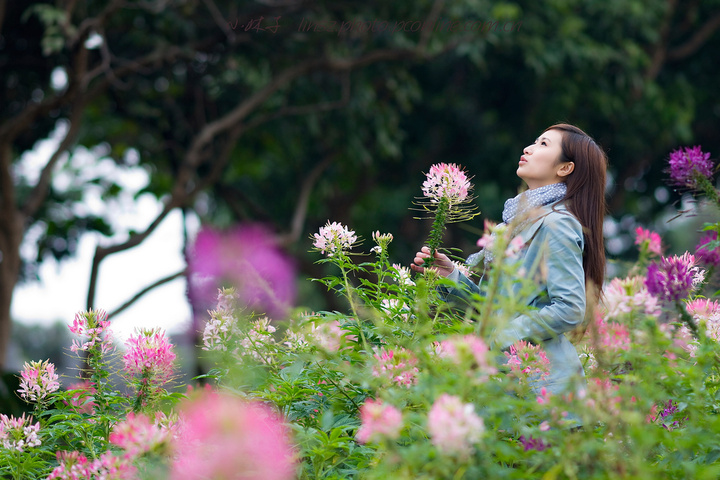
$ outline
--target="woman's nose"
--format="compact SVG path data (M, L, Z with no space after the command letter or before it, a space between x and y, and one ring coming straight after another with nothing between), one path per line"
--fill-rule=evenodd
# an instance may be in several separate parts
M523 150L523 153L526 154L531 154L532 152L532 145L528 145L530 146L526 146Z

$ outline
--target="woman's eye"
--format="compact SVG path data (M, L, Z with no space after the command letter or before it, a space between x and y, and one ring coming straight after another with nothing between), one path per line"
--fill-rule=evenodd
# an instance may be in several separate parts
M541 145L546 146L546 142L544 140L542 143L541 141Z

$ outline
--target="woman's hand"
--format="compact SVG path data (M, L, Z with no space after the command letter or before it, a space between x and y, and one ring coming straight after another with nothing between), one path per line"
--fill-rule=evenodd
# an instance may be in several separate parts
M454 271L455 267L449 258L446 255L435 251L435 259L431 268L435 269L440 276L447 277ZM430 258L430 248L425 246L421 248L421 251L416 253L414 261L410 266L412 270L420 273L424 273L425 269L423 266L426 259Z

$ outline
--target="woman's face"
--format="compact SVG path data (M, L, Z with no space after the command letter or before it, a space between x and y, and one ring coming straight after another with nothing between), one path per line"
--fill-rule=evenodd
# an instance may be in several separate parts
M542 133L534 143L524 148L516 174L526 182L529 188L533 189L564 181L564 178L574 170L574 162L559 162L561 151L562 133L558 130L549 130Z

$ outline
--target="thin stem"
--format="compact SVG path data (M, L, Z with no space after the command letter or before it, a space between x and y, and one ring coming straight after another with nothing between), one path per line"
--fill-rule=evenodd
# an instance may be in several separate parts
M369 351L368 344L362 328L353 297L352 292L346 270L342 264L339 265L343 276L343 280L345 289L345 293L350 305L352 313L358 324L358 330L362 340L365 351Z

